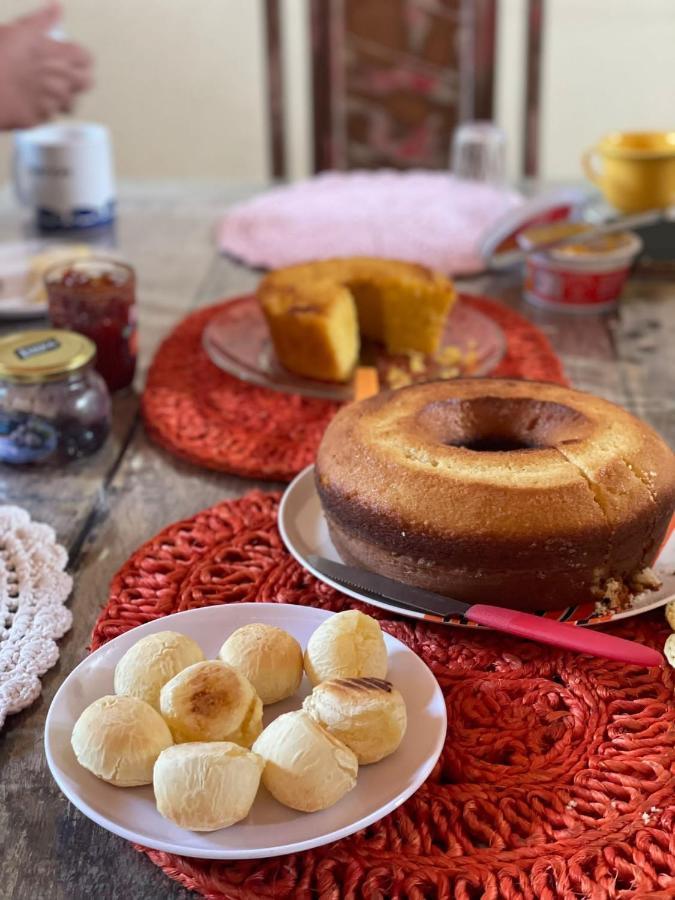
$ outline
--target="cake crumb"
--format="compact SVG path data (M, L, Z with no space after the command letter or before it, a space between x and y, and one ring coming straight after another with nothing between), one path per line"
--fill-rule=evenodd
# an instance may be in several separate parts
M648 812L646 811L641 814L641 817L645 825L650 823L653 815L659 814L663 811L660 807L652 806Z
M573 799L570 799L566 806L567 809L572 809L576 808L577 804L577 800Z
M412 379L409 373L397 366L392 366L387 373L387 383L390 388L395 389L407 386L412 383Z
M435 355L435 360L442 366L456 366L462 363L463 356L462 351L457 346L449 345L438 351Z
M451 366L447 367L442 367L439 371L439 375L444 379L449 379L457 377L460 375L460 369L456 366Z
M410 372L414 374L422 374L425 372L427 367L424 355L418 351L408 351Z
M650 567L645 567L634 576L632 580L632 587L639 591L650 590L659 590L662 585L662 581Z
M635 597L646 591L658 590L662 586L662 582L651 568L645 567L630 577L629 581L614 577L602 579L599 572L595 573L595 582L592 591L596 598L595 611L599 614L621 611L630 608Z
M622 580L615 578L611 578L607 580L604 589L604 600L612 610L619 610L624 609L630 605L631 595L628 587Z

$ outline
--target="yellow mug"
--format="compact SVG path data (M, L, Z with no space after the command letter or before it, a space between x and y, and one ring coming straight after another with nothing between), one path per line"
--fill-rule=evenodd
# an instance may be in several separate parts
M617 132L606 135L597 146L585 152L582 157L582 163L587 177L598 186L609 203L621 212L630 213L663 208L675 203L675 131L665 132Z

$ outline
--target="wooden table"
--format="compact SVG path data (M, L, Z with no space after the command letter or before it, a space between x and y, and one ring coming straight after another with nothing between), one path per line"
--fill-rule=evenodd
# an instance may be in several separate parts
M94 825L71 806L51 780L41 744L48 705L65 676L85 656L92 626L106 599L109 580L134 549L166 525L226 498L239 496L258 483L204 471L174 459L148 441L138 417L138 396L131 392L114 398L114 433L100 454L61 470L26 472L0 466L0 502L23 505L36 519L50 523L68 549L75 586L70 604L75 622L60 644L61 660L43 679L44 692L32 707L9 718L0 736L0 858L3 862L2 897L77 900L81 898L186 898L193 895L171 880L123 840ZM144 183L123 185L115 241L136 268L139 278L140 324L140 366L137 391L157 342L190 310L250 289L257 281L256 274L214 253L213 224L225 206L254 192L244 185L190 185ZM606 396L646 419L675 446L675 282L633 279L618 316L569 317L537 311L520 299L517 279L513 275L465 280L460 289L499 296L533 320L551 339L574 386ZM20 222L6 197L0 199L0 241L22 237Z

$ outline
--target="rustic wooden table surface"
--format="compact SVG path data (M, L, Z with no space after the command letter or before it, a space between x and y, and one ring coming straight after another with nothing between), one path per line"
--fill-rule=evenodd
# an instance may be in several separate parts
M0 859L2 863L2 898L77 900L81 898L186 898L192 896L119 838L93 824L70 805L50 777L43 751L43 727L49 703L68 672L84 657L93 624L106 598L110 578L136 547L166 525L221 500L243 494L257 483L201 470L174 459L148 441L138 417L138 395L132 392L114 399L114 434L100 454L62 470L26 472L0 466L0 502L22 505L37 519L51 524L69 551L74 588L70 602L74 626L60 643L60 662L43 677L43 694L30 708L8 719L0 736ZM119 218L114 235L102 235L102 243L113 241L135 266L139 277L140 363L135 390L139 390L156 344L188 311L253 287L257 275L214 252L213 223L227 205L254 192L244 185L182 185L143 183L122 185ZM675 446L675 282L632 279L618 316L569 317L536 311L521 300L517 281L512 275L465 280L462 290L499 296L537 323L553 342L574 385L607 397L646 419ZM22 226L7 197L0 197L0 240L22 239ZM13 330L6 322L0 332Z

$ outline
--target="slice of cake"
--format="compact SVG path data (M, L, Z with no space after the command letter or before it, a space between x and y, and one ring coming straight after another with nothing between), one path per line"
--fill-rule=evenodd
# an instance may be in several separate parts
M285 368L297 374L310 378L335 382L349 381L358 360L360 344L356 312L353 299L347 289L333 283L319 281L314 284L311 292L296 290L292 285L281 285L272 288L262 287L258 294L278 359Z
M384 344L390 354L414 351L430 354L436 351L454 295L441 287L437 283L423 284L385 275L372 278L360 278L346 283L356 302L361 333Z
M430 354L437 350L446 319L455 299L454 286L447 278L424 267L404 262L362 257L322 261L289 267L272 273L262 281L258 295L268 323L277 356L285 367L298 374L330 381L347 381L358 359L359 333L384 344L390 354L414 351Z

